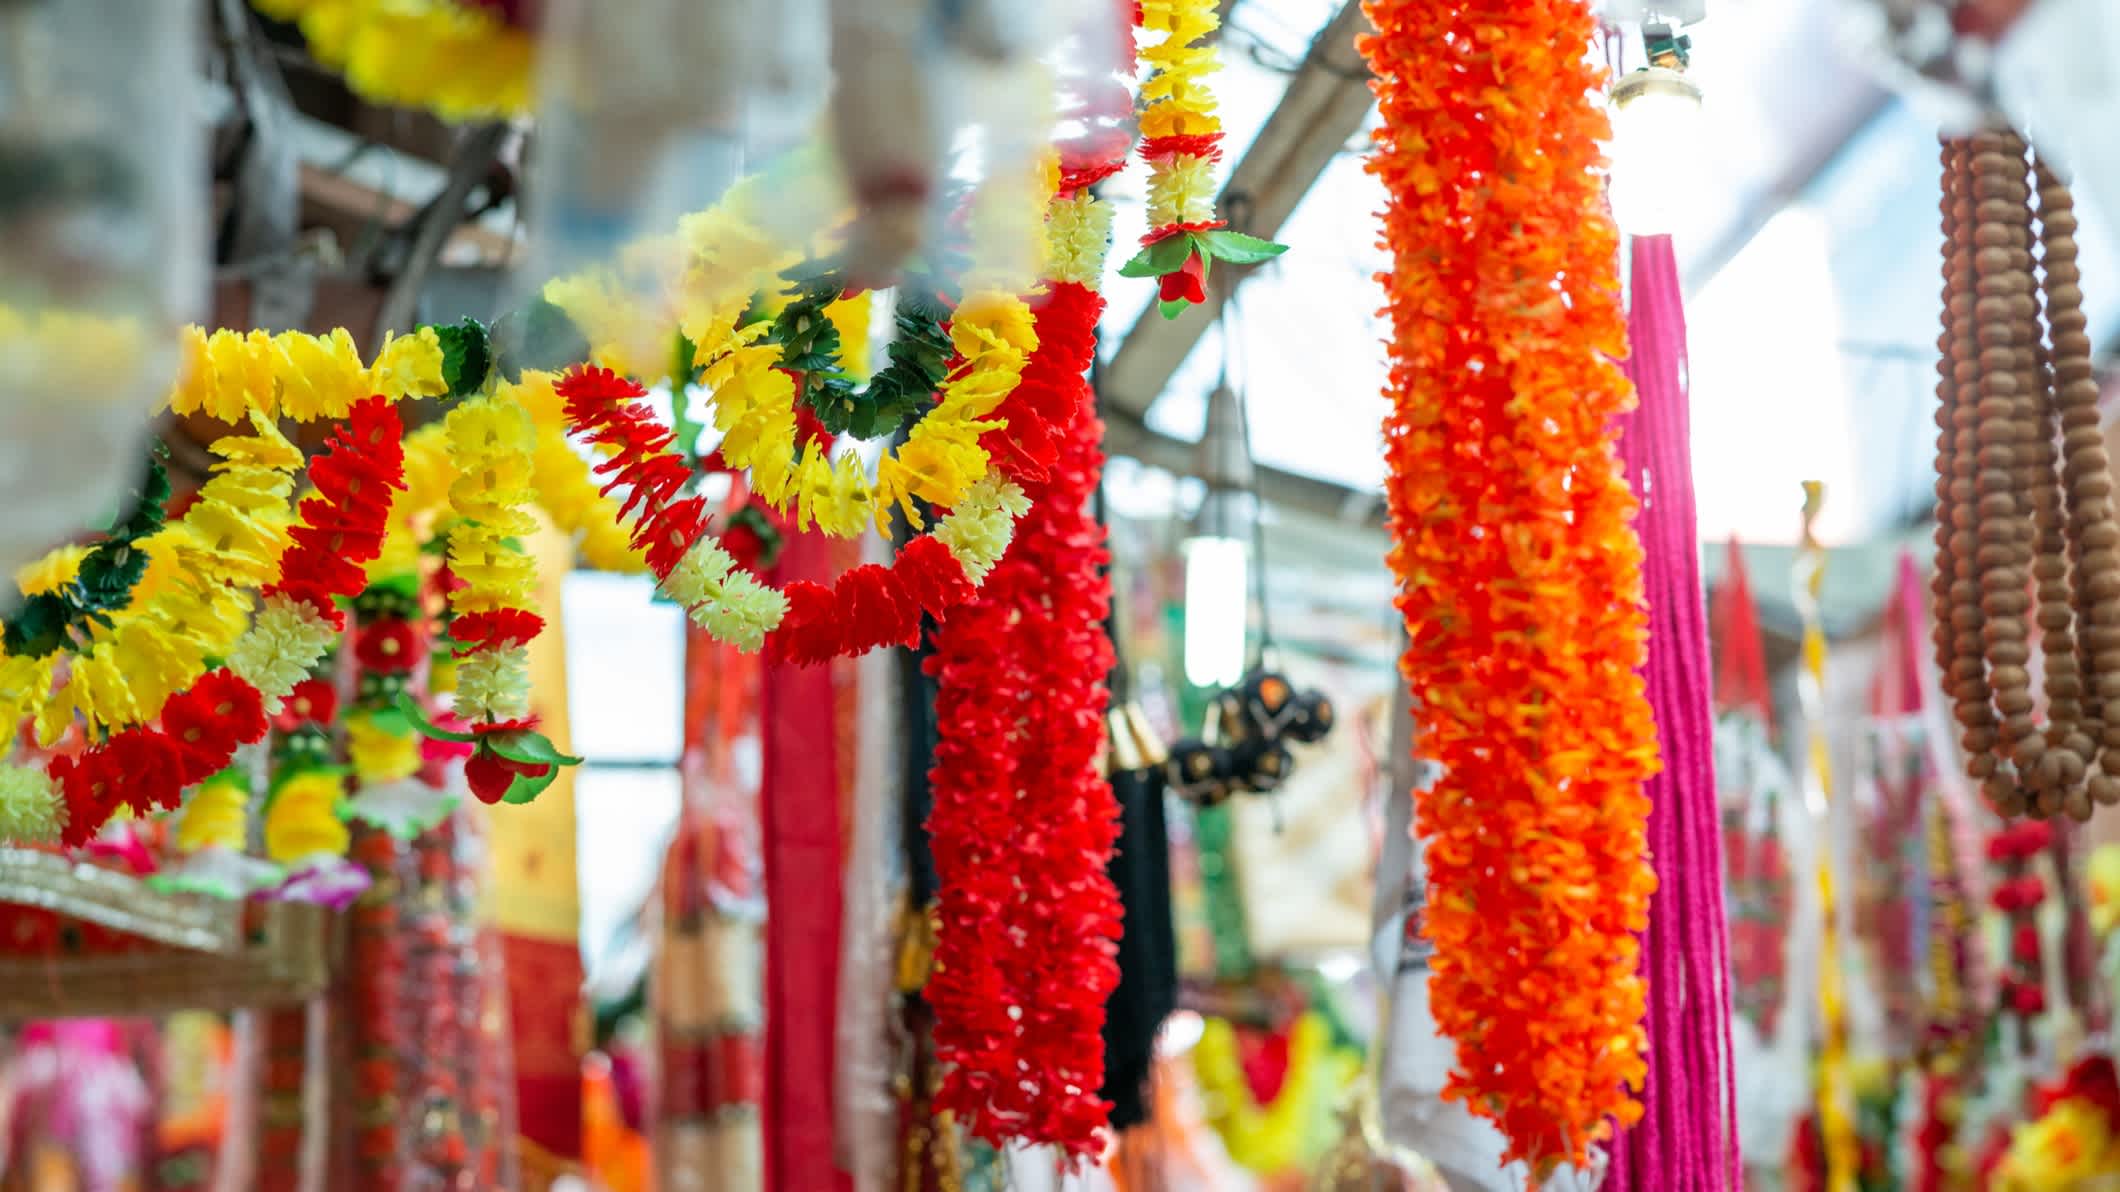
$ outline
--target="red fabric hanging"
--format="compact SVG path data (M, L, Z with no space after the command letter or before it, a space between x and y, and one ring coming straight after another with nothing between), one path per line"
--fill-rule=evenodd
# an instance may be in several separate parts
M1717 640L1716 701L1718 711L1749 709L1755 712L1771 736L1773 729L1772 695L1766 667L1762 635L1741 545L1733 535L1726 547L1727 566L1724 581L1714 595L1714 620Z
M832 1095L843 867L838 740L841 729L832 665L795 665L776 655L765 660L762 698L763 780L760 802L767 915L764 938L765 1041L763 1115L765 1188L770 1192L821 1192L852 1187L848 1176L835 1167ZM790 534L774 570L773 583L780 588L800 579L828 585L844 570L836 544L820 534Z

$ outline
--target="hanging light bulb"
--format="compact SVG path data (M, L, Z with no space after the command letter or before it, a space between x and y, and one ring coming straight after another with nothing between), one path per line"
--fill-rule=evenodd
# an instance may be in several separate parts
M1243 678L1249 603L1249 544L1258 510L1252 492L1252 467L1239 397L1225 381L1210 394L1204 431L1199 447L1199 475L1208 488L1182 548L1185 561L1184 665L1187 682L1198 687L1225 687Z
M1698 168L1702 120L1702 91L1686 74L1688 38L1674 34L1670 25L1652 21L1643 29L1652 65L1626 75L1614 86L1611 97L1613 132L1610 192L1615 218L1626 232L1636 236L1669 234L1695 203L1700 177Z

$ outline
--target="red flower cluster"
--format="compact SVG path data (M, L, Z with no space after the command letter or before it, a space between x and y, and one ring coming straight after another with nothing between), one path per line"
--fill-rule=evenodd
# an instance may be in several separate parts
M239 746L262 740L268 728L260 692L224 667L210 672L165 704L160 727L135 726L73 756L54 759L48 772L58 782L69 812L62 842L70 848L86 844L121 805L140 813L178 807L183 789L227 766ZM379 396L360 401L309 467L318 494L302 501L291 547L283 554L279 582L266 592L307 602L338 625L345 624L336 600L357 594L366 583L362 565L379 555L393 489L403 488L402 424L393 406Z
M1986 848L1989 859L1998 867L1999 875L1990 896L1993 905L2009 918L2009 944L1998 989L2001 1011L2027 1017L2042 1013L2047 1006L2043 980L2043 944L2037 921L2040 907L2047 897L2043 880L2031 870L2032 862L2053 843L2053 828L2048 822L2027 819L2011 823L1989 837Z
M306 601L333 624L343 627L345 620L336 600L358 594L366 585L364 564L380 555L394 490L403 490L403 424L394 406L381 396L373 396L353 405L347 422L334 430L323 451L310 462L308 477L316 492L299 505L300 520L291 532L293 544L282 557L280 581L264 593Z
M1519 0L1503 3L1368 0L1375 34L1361 39L1383 115L1368 168L1388 191L1382 234L1396 267L1382 276L1393 335L1385 440L1397 603L1410 637L1402 668L1424 713L1421 750L1446 776L1419 800L1418 829L1427 842L1429 937L1435 948L1430 990L1437 1026L1458 1048L1446 1095L1493 1120L1538 1177L1642 1113L1630 1091L1645 1080L1644 988L1636 958L1655 878L1647 863L1645 779L1657 768L1656 735L1639 670L1647 649L1640 545L1630 523L1636 505L1614 456L1613 421L1633 396L1613 362L1628 350L1617 275L1618 234L1605 208L1599 144L1610 130L1593 97L1603 80L1586 52L1598 25L1587 0Z
M490 611L459 613L450 621L449 636L462 653L477 649L501 649L530 642L540 634L544 625L543 618L526 610L509 608ZM410 626L401 621L395 623L404 626L409 633Z
M1104 745L1105 682L1114 657L1104 624L1111 600L1102 528L1089 516L1090 498L1102 468L1101 433L1085 378L1103 300L1081 286L1061 283L1038 314L1039 344L1011 401L1060 432L1014 463L1033 505L986 584L939 629L928 671L939 679L936 711L940 738L931 775L933 805L927 825L938 878L936 964L926 988L943 1075L936 1102L989 1142L1014 1140L1057 1145L1082 1158L1095 1154L1110 1106L1100 1099L1104 1005L1118 977L1114 958L1120 907L1106 870L1117 831L1115 801L1096 764Z
M828 588L806 580L787 584L788 609L772 640L779 657L795 664L810 665L841 656L854 656L886 644L917 645L922 611L939 620L976 593L955 557L933 536L920 536L903 546L889 567L867 563L849 570Z
M308 678L297 684L273 718L273 727L282 732L293 732L307 724L328 725L336 719L338 694L332 683L322 678Z
M610 455L595 465L595 472L608 478L601 491L606 495L625 489L621 517L638 517L631 538L658 579L666 578L706 528L709 511L704 496L680 497L692 474L681 456L671 450L676 438L673 430L661 424L643 400L647 395L643 387L604 368L584 367L570 372L554 389L565 401L565 416L572 427Z

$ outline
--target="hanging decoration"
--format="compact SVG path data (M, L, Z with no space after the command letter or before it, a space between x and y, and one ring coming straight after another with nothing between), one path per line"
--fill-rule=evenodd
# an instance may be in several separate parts
M465 0L253 0L259 11L278 20L298 22L312 55L326 66L342 72L352 90L374 103L423 108L446 120L495 119L525 115L530 106L536 71L536 40L523 21L520 4Z
M1278 789L1293 769L1294 757L1285 741L1312 744L1322 741L1334 725L1334 705L1318 690L1298 692L1282 674L1256 669L1240 686L1224 690L1211 701L1207 719L1208 734L1201 738L1183 738L1171 746L1164 770L1171 791L1201 806L1216 806L1240 791L1267 795Z
M1139 29L1163 37L1139 50L1150 72L1141 85L1141 157L1149 163L1148 212L1149 230L1142 239L1143 250L1120 269L1121 276L1158 279L1160 312L1168 319L1207 301L1206 284L1213 262L1250 266L1282 254L1286 247L1229 229L1216 212L1214 166L1221 158L1224 133L1209 80L1219 66L1219 49L1209 39L1220 25L1218 0L1145 0L1136 8Z
M1648 848L1656 860L1657 886L1643 943L1641 974L1648 987L1649 1067L1642 1120L1621 1133L1610 1150L1607 1186L1616 1189L1736 1189L1743 1185L1738 1143L1735 1049L1731 1026L1732 977L1724 905L1724 868L1714 769L1714 726L1709 701L1711 672L1694 500L1685 324L1676 254L1670 236L1632 237L1628 373L1641 403L1621 418L1621 456L1640 498L1651 647L1643 671L1665 766L1649 780Z
M2107 702L2120 698L2120 523L2116 523L2077 262L2076 221L2069 189L2042 160L2027 166L2025 141L2013 131L1999 129L1943 142L1944 328L1939 375L1935 600L1935 657L1955 705L1968 772L2000 815L2088 819L2095 805L2120 801L2120 725L2106 721ZM2045 724L2034 717L2031 620L2044 670Z
M1436 950L1431 990L1437 1024L1459 1047L1447 1094L1495 1121L1540 1179L1640 1116L1645 990L1635 967L1655 880L1645 861L1646 780L1658 763L1642 678L1646 625L1632 501L1613 451L1610 422L1631 400L1613 360L1627 350L1618 302L1617 235L1603 206L1599 145L1610 129L1592 99L1600 81L1585 52L1597 27L1589 5L1572 0L1496 7L1379 0L1366 8L1378 32L1361 40L1384 116L1368 168L1388 190L1383 236L1397 267L1383 276L1393 332L1391 402L1385 430L1398 602L1412 640L1402 663L1424 717L1422 747L1445 774L1418 809L1431 879L1426 924Z
M924 669L938 682L928 835L936 872L934 966L923 991L934 1012L933 1047L943 1069L933 1104L985 1142L1023 1141L1056 1145L1077 1160L1095 1153L1111 1107L1102 1098L1104 1005L1117 981L1118 898L1106 868L1118 830L1115 800L1100 771L1112 646L1105 625L1111 599L1103 534L1089 507L1102 468L1101 431L1087 377L1104 300L1096 290L1110 217L1084 189L1095 171L1069 171L1051 205L1049 286L1036 317L1035 345L1004 408L1044 428L1051 454L1016 451L1001 457L1001 468L1030 497L1030 514L1005 555L999 550L982 587L943 621ZM1018 693L1040 693L1027 705Z
M2120 1166L2120 1080L2116 1080L2114 1062L2101 1054L2079 1062L2057 1086L2036 1091L2033 1119L2015 1129L2000 1163L1987 1186L1999 1192L2087 1192L2103 1185Z

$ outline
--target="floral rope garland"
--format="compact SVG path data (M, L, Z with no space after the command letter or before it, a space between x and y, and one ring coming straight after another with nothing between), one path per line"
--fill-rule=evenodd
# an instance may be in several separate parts
M342 71L352 89L373 102L424 108L447 120L516 116L528 112L535 79L536 43L533 36L494 4L472 0L254 0L257 8L270 17L298 22L314 56L325 65Z
M1104 302L1097 292L1109 215L1085 194L1065 194L1053 201L1053 284L1036 317L1037 346L1008 405L1051 433L1033 441L1018 436L1002 463L1017 470L1032 505L1015 538L978 593L938 627L927 669L937 677L938 744L930 777L933 804L927 824L937 875L935 965L924 992L935 1013L934 1045L944 1068L934 1101L989 1143L1016 1140L1054 1144L1081 1158L1094 1154L1111 1106L1101 1099L1103 1007L1117 981L1118 900L1106 869L1117 832L1117 804L1099 769L1112 647L1104 625L1111 599L1102 529L1088 510L1102 468L1101 433L1086 375Z
M1375 0L1365 6L1378 32L1362 41L1384 117L1368 167L1388 188L1383 237L1397 261L1385 284L1393 330L1392 411L1385 424L1398 603L1411 639L1402 667L1425 714L1422 749L1446 775L1420 802L1418 828L1427 842L1433 1010L1459 1054L1445 1093L1501 1126L1509 1152L1542 1176L1640 1115L1645 992L1636 965L1654 878L1646 863L1644 779L1657 767L1654 732L1637 669L1646 654L1640 547L1628 523L1635 506L1616 465L1610 423L1632 396L1611 360L1627 350L1616 275L1617 234L1602 205L1599 147L1609 127L1590 99L1600 80L1584 54L1597 25L1583 0L1475 6Z
M260 740L278 707L329 650L345 623L335 601L355 595L365 583L361 564L380 552L393 491L402 487L402 423L389 401L377 395L356 403L309 469L317 493L302 502L276 577L254 622L230 650L223 667L209 672L162 706L159 727L134 726L74 756L56 759L49 767L68 809L63 842L71 847L83 845L122 804L140 813L177 807L183 787L224 769L239 746Z

